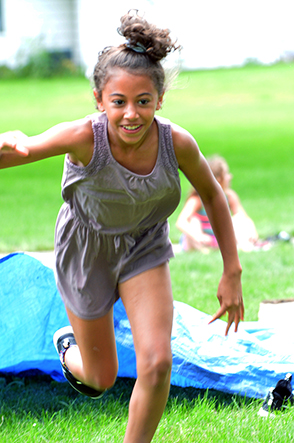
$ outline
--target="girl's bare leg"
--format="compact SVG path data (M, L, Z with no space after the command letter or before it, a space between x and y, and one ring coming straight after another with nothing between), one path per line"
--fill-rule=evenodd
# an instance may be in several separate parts
M167 263L142 273L119 285L120 295L125 306L132 330L137 362L137 379L129 405L129 418L125 436L124 443L146 443L151 441L164 410L170 389L170 378L172 362L171 343L171 334L173 314L173 303L169 269Z
M73 328L75 338L78 346L72 346L66 351L65 358L65 362L68 368L76 379L93 388L102 391L111 387L114 383L116 378L118 367L113 321L113 309L104 316L95 320L85 320L81 319L75 315L67 308L68 317Z

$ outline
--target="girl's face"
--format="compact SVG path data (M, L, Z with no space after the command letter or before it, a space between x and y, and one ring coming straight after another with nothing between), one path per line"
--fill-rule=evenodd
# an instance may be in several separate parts
M161 108L163 97L159 95L150 77L146 75L137 75L120 68L114 68L111 73L109 78L102 91L102 95L101 99L95 91L94 92L98 108L102 112L106 112L108 118L109 124L108 130L111 141L116 143L123 147L128 146L139 147L145 139L154 120L155 111Z

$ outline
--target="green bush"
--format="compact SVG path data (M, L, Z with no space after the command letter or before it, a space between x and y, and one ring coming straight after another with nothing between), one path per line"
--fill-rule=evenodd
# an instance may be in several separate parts
M83 75L82 69L76 66L70 58L70 56L61 51L56 51L52 52L46 50L42 50L30 55L28 59L25 64L15 69L17 77L28 78L46 78L70 76L78 76Z
M14 70L10 68L5 65L1 65L0 68L0 79L12 79L16 77L16 74Z
M29 78L42 78L65 77L77 77L84 76L84 71L81 66L77 66L71 59L70 51L49 51L40 47L36 49L32 49L29 47L21 50L18 57L19 63L14 69L6 65L0 65L0 79Z

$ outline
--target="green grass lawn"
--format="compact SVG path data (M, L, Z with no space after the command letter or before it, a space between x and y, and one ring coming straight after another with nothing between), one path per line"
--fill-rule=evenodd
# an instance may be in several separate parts
M233 188L237 191L246 210L255 222L262 238L282 230L294 234L294 180L293 176L294 114L294 64L279 64L268 67L261 66L181 73L174 89L168 92L164 106L160 114L183 126L194 135L205 156L217 153L226 157L233 175ZM133 384L132 380L120 379L101 401L94 402L75 393L67 385L40 379L0 379L0 443L47 442L53 443L82 442L121 442L126 423L128 401ZM192 388L183 389L172 387L169 402L153 442L245 442L292 442L294 437L293 410L279 415L273 420L262 420L256 416L261 402L215 392L206 393ZM60 186L64 158L53 158L34 164L0 171L0 213L1 221L0 252L52 249L55 220L61 203ZM38 133L59 122L79 118L95 111L89 82L83 79L4 81L0 82L0 132L19 128L29 135ZM243 288L246 320L258 320L259 302L268 299L294 298L294 246L289 243L278 243L269 251L239 253L243 269ZM206 255L197 253L179 254L170 263L174 297L210 315L217 310L216 290L222 269L222 263L218 250ZM174 225L189 188L187 181L182 177L183 197L178 209L170 218L171 240L177 243L180 235Z
M131 379L119 379L114 387L101 400L95 401L80 395L70 388L68 384L42 379L6 379L0 388L0 443L95 443L117 443L122 442L128 414L128 403L134 383ZM292 443L294 431L293 409L277 414L274 419L262 419L257 415L261 402L240 397L221 394L214 391L205 392L191 388L182 389L172 386L168 403L154 438L154 443L164 442L173 443L241 443L248 441L255 443Z
M294 133L293 117L294 113L294 64L281 64L269 67L262 66L208 71L186 72L180 75L173 89L167 93L163 109L159 114L169 118L189 130L196 139L205 156L217 153L226 157L234 177L233 186L240 196L245 209L254 220L261 236L267 236L280 230L293 231L294 202L293 195L293 170L294 162L292 152ZM0 197L1 225L0 250L5 251L24 249L51 249L53 245L53 235L55 220L61 203L60 190L63 162L61 158L52 158L36 164L1 171L1 193ZM88 79L70 79L1 81L0 86L0 131L19 129L30 135L39 133L62 121L77 119L96 111ZM175 221L182 204L170 219L172 241L177 242L180 235L175 226ZM188 189L187 181L183 179L183 201Z
M53 248L54 232L54 227L57 214L62 202L61 197L61 181L63 165L63 157L48 159L38 163L10 169L1 170L1 178L0 213L2 224L2 230L0 238L0 251L29 250L49 250ZM29 79L13 81L1 81L0 86L0 103L2 104L0 112L0 133L5 131L19 129L29 135L35 135L62 121L69 121L80 118L95 111L91 88L88 81L83 78L73 79L65 79L43 80Z
M188 129L196 139L205 156L217 153L227 158L233 177L232 185L238 193L245 208L256 223L259 233L264 236L280 229L293 230L294 200L292 196L294 185L293 175L294 159L292 154L294 141L294 65L281 65L269 67L253 67L184 73L179 79L179 89L170 92L163 110L164 115ZM177 235L172 229L172 234L177 239ZM170 226L174 227L174 217Z

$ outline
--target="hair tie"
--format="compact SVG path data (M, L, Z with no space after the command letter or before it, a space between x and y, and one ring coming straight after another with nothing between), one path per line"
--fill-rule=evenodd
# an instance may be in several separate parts
M134 45L128 42L126 45L127 47L137 53L146 53L147 51L147 49L142 43L138 42Z

